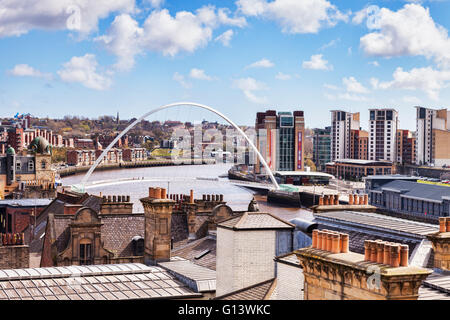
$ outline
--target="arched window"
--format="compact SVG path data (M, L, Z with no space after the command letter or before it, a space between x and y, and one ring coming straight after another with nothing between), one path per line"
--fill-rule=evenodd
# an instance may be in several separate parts
M28 163L28 171L32 172L33 170L34 172L34 162L33 160L29 160Z
M93 264L92 257L92 243L90 239L81 239L79 243L79 264L82 265L88 265Z

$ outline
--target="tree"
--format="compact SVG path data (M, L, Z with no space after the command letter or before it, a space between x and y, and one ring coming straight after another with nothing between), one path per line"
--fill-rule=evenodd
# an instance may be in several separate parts
M305 161L305 166L311 167L310 168L311 171L316 171L317 169L316 170L316 165L314 163L311 159L307 158Z

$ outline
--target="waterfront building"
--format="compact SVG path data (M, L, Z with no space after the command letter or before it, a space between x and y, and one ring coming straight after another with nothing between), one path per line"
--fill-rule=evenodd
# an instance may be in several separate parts
M369 160L349 159L340 159L326 164L326 172L338 178L346 180L361 180L361 178L370 175L387 175L394 174L396 170L395 166L392 162L388 161L373 161Z
M416 163L415 159L416 155L416 140L412 133L408 130L397 129L397 163L402 164L414 164Z
M433 165L437 166L450 165L450 110L442 109L436 110L417 106L416 109L417 114L416 123L416 156L415 163L418 165Z
M317 171L325 171L325 164L331 161L331 127L329 126L324 129L320 129L318 128L314 129L313 144L313 161L316 165Z
M331 110L331 161L339 159L349 159L353 158L351 146L352 144L352 138L351 134L352 130L360 130L360 113L352 113L339 110Z
M256 120L255 128L257 135L257 139L256 146L263 156L271 170L276 171L304 171L304 152L305 124L303 111L285 112L277 112L273 110L269 110L265 112L258 112ZM258 159L255 168L255 173L261 173L261 165Z
M23 233L28 226L34 223L35 220L40 214L49 204L53 200L47 199L9 199L5 200L0 200L0 233L8 233L12 234L19 233Z
M378 187L372 187L368 189L369 197L369 203L384 211L389 212L402 217L419 219L423 221L437 222L439 217L443 217L450 216L450 187L420 183L419 182L400 180L396 180L385 183Z
M97 159L101 155L103 151L100 149L93 150L89 149L77 149L75 150L67 150L66 152L67 164L73 166L90 166L94 164ZM114 149L109 150L107 154L101 163L104 164L117 164L123 162L123 154L124 150L118 149L112 148ZM129 154L130 158L133 154Z
M369 145L368 160L377 161L379 160L395 162L397 159L397 143L396 145L398 122L398 112L393 109L370 109L369 112L370 115L369 120Z

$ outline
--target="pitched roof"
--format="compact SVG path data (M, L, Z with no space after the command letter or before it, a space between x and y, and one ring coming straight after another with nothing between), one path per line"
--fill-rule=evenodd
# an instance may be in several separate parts
M104 244L104 248L114 253L115 257L124 257L133 256L132 239L135 236L139 236L144 237L145 233L144 228L144 214L113 214L111 215L101 215L101 221L103 224L101 227L101 236ZM67 247L70 239L70 229L69 225L72 221L73 215L50 215L49 222L53 226L55 241L58 251L61 252Z
M247 212L239 216L231 218L221 222L216 226L219 227L237 230L267 229L294 229L296 226L280 218L269 213L253 212Z
M152 267L136 263L130 264L118 264L40 268L18 269L0 270L0 300L112 300L178 298L196 298L200 295L192 291L164 269L159 267Z
M276 283L276 279L274 278L253 285L230 293L214 298L214 300L266 300L270 299L271 293L272 293Z
M291 252L280 256L275 257L275 261L278 262L294 266L300 268L300 262L295 253Z
M447 272L443 273L434 273L429 276L425 281L423 281L422 285L419 289L419 300L450 300L450 273Z
M216 290L216 271L208 268L197 265L190 261L182 259L177 259L176 258L168 262L159 263L160 266L167 270L172 274L176 276L180 281L184 283L190 288L196 292L208 292Z
M177 256L189 260L198 265L214 270L216 270L216 238L209 236L190 242L189 243L187 239L174 243L174 247L171 252L172 258Z
M442 202L443 197L450 198L450 187L437 185L425 184L416 182L400 180L396 180L387 183L381 186L378 190L390 190L400 192L402 197L410 198L415 199L421 199L425 201L429 201Z

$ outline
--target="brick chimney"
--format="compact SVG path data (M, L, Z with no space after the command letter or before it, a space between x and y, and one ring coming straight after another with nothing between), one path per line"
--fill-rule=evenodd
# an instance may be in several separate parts
M133 204L130 200L130 196L121 195L113 196L103 196L102 198L101 209L100 214L131 214L133 210Z
M379 240L365 242L365 255L348 251L348 235L330 230L314 230L312 242L313 246L295 251L302 267L305 279L304 284L304 296L306 300L417 300L419 288L428 275L432 273L432 270L412 266L408 266L408 247L397 243L386 242Z
M439 217L439 232L431 234L426 237L431 241L434 252L434 260L433 267L444 270L450 270L450 217Z
M188 203L187 203L183 206L185 207L187 212L188 232L189 232L188 241L193 241L197 239L196 233L195 231L196 223L196 219L197 205L194 200L194 197L193 190L190 190L190 194Z
M140 199L141 203L143 204L145 215L145 237L144 241L145 245L144 259L144 263L148 265L154 265L160 262L170 261L171 239L171 217L173 208L175 201L166 198L166 189L156 188L149 188L149 197Z

